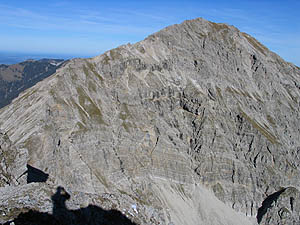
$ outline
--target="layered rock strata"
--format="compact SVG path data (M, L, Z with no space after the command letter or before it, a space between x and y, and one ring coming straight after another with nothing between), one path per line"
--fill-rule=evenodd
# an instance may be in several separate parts
M28 164L48 174L53 191L58 186L63 186L71 193L80 193L79 196L86 196L85 204L94 203L107 205L124 213L136 224L299 224L299 157L300 143L299 139L300 69L294 65L287 63L252 37L231 26L209 22L203 19L196 19L168 27L133 45L124 45L91 59L75 59L68 62L53 75L24 92L11 104L0 111L0 127L8 133L13 144L28 150L29 156ZM108 193L112 196L109 202L100 197ZM49 211L49 206L39 209Z

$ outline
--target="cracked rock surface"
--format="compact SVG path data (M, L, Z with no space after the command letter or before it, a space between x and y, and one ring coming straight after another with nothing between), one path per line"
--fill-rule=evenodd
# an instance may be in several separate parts
M11 186L15 186L21 184L26 184L26 177L27 179L26 170L27 170L26 165L28 158L28 154L26 149L18 149L14 146L12 144L7 134L0 130L0 187Z
M28 150L29 159L26 163L50 175L46 183L20 185L16 188L47 187L50 191L42 193L49 199L57 186L62 186L73 196L82 196L67 204L74 209L90 204L101 205L106 209L117 209L137 224L299 224L300 143L299 139L300 127L300 68L286 62L250 36L229 25L212 23L203 19L196 19L168 27L135 44L124 45L93 58L70 60L54 74L24 92L9 105L0 110L0 128L8 134L12 144ZM35 204L35 210L51 213L51 203ZM8 207L20 209L19 202L13 202ZM27 209L32 209L31 201L24 201ZM17 211L8 218L12 220L21 212ZM9 187L4 187L0 191L6 193ZM19 194L16 198L24 198Z

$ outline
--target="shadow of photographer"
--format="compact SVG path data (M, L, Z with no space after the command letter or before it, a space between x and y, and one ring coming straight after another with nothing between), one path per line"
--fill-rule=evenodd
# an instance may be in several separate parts
M82 208L75 210L69 210L66 206L66 201L70 199L71 196L67 193L63 187L57 187L56 193L51 197L53 205L53 210L52 214L31 210L25 213L21 213L17 218L10 222L6 223L5 225L11 224L13 221L15 225L78 225L137 225L129 219L118 210L106 210L94 205L89 205L88 207Z

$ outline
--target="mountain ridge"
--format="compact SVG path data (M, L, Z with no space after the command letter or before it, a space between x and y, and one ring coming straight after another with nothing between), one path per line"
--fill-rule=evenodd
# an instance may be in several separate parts
M192 224L241 224L255 224L255 221L265 224L297 224L299 187L299 164L298 153L300 144L297 135L299 131L299 89L300 71L296 66L285 62L254 39L231 26L212 23L202 19L197 19L168 27L133 45L124 45L90 59L73 59L57 70L55 74L27 90L0 112L0 128L6 131L14 144L27 149L29 154L28 164L49 174L52 184L66 187L69 191L97 195L101 193L113 193L119 201L115 207L120 210L125 209L137 224L157 223ZM274 206L264 200L276 193L280 193ZM212 201L211 207L205 208L205 194ZM130 208L134 203L139 211L138 215ZM244 215L240 219L232 209ZM225 218L221 210L230 210ZM96 198L88 198L91 203ZM212 219L211 213L217 216Z
M23 62L11 65L0 64L0 108L1 108L8 104L23 91L32 86L43 79L55 73L56 69L62 66L65 61L60 59L43 59L39 60L27 60Z

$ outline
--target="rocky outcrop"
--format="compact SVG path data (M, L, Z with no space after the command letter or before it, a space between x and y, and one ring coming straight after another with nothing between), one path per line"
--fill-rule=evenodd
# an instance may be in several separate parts
M29 150L28 164L48 174L52 187L63 186L71 193L80 193L84 196L94 196L88 199L104 206L106 201L96 202L98 198L109 192L115 204L107 205L124 213L136 224L299 224L297 214L299 178L299 115L300 93L299 89L300 71L298 67L284 61L250 36L227 24L217 24L201 19L197 19L168 27L133 45L124 45L91 59L75 59L68 62L53 75L24 92L11 104L0 111L0 127L8 133L13 143Z
M0 130L0 187L11 186L15 186L21 184L26 184L27 177L26 170L27 172L26 165L28 158L28 154L26 149L18 149L14 146L12 144L7 135L7 134Z
M258 209L257 218L258 223L263 224L295 224L299 223L299 207L298 209L299 201L299 189L292 187L286 187L281 190L274 193L268 196L262 203L261 207Z

